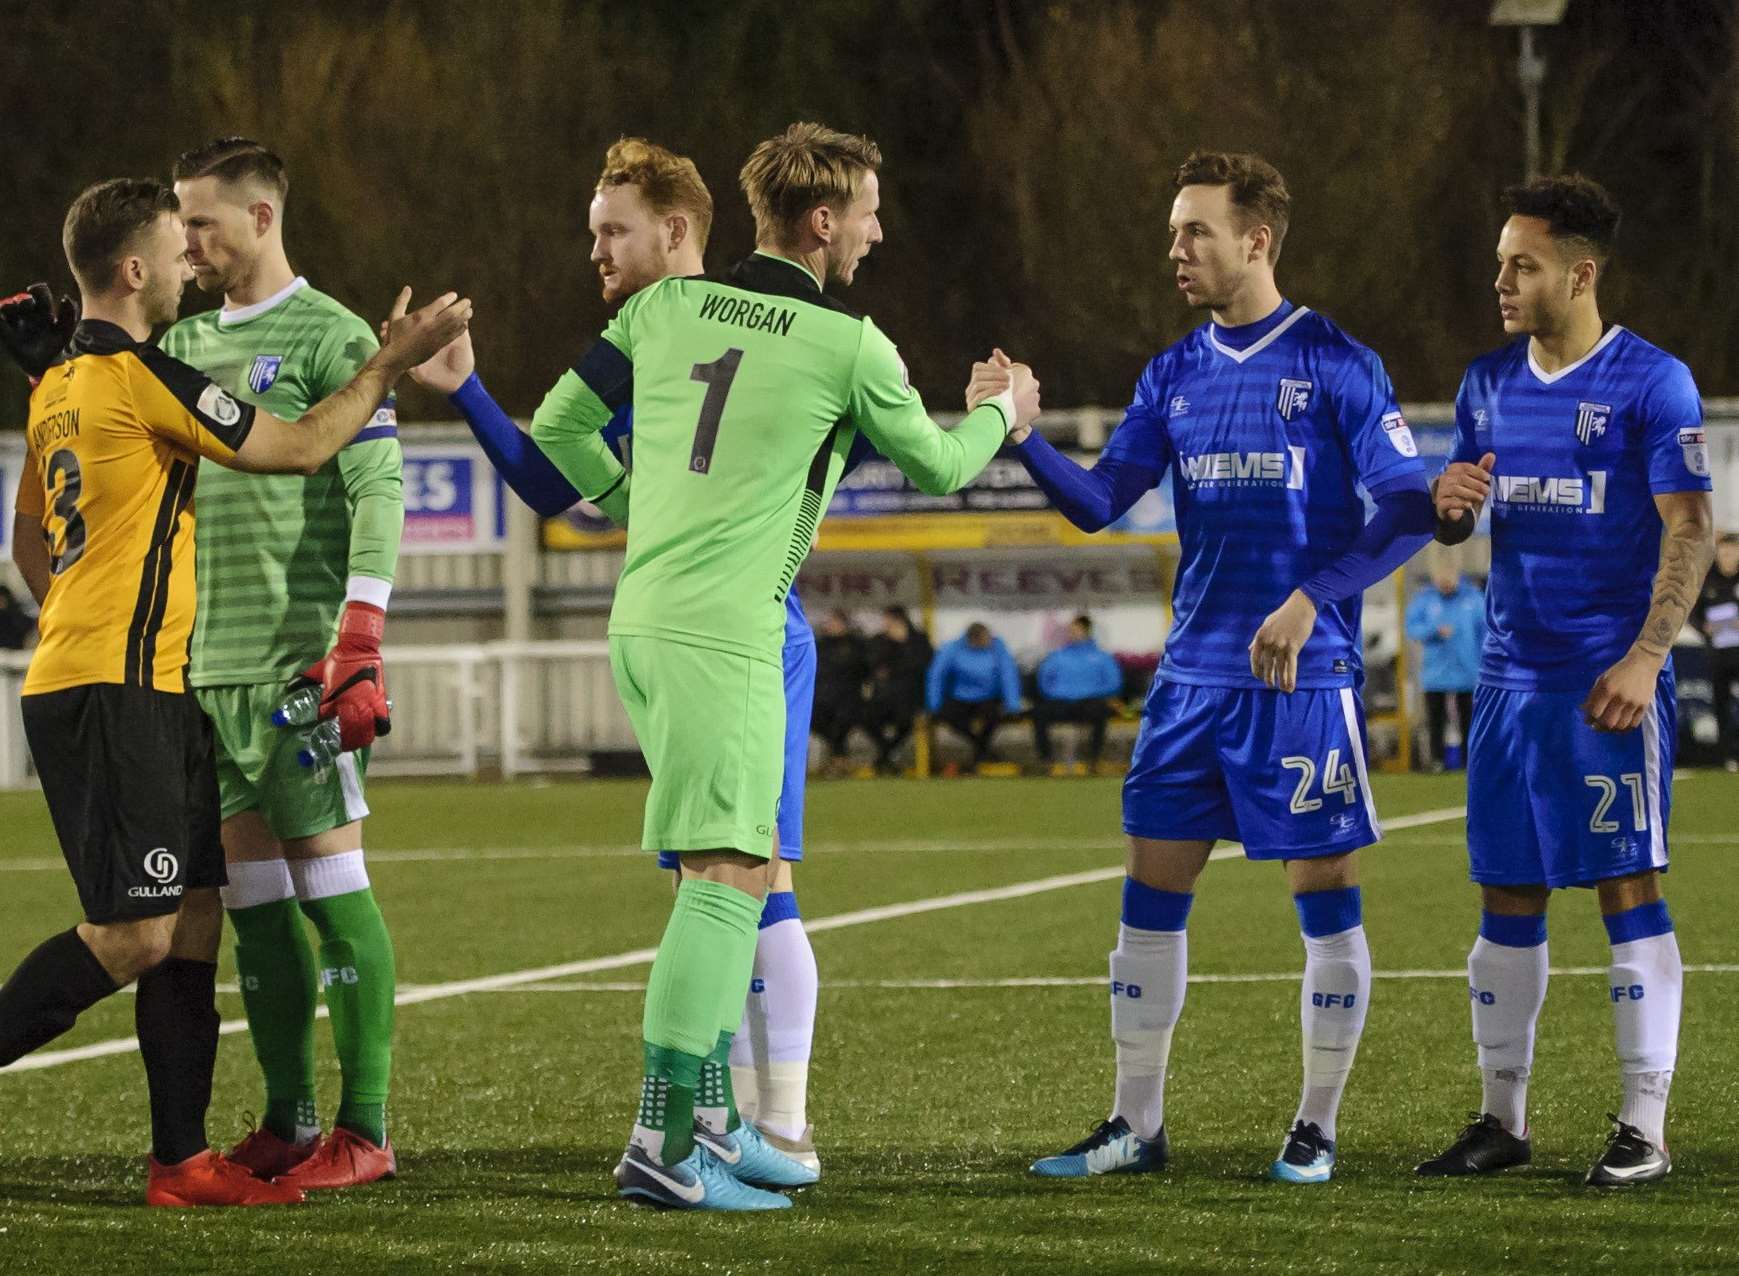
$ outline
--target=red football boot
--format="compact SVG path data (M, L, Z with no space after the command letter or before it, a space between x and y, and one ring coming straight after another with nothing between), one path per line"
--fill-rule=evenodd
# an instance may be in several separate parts
M182 1207L215 1206L247 1206L298 1203L305 1199L302 1190L259 1179L242 1166L227 1159L209 1148L183 1161L165 1166L150 1157L146 1198L147 1206Z
M267 1181L288 1173L314 1153L320 1143L317 1135L304 1142L294 1143L284 1140L262 1125L225 1153L227 1159L242 1166L257 1177Z
M307 1159L290 1172L275 1179L274 1184L304 1190L334 1189L362 1185L396 1175L396 1157L389 1138L385 1147L377 1146L362 1136L342 1127L336 1127Z

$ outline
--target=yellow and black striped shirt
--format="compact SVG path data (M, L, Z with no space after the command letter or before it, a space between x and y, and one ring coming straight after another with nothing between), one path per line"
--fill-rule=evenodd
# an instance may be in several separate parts
M40 637L22 689L28 695L95 683L119 683L181 693L195 608L193 494L200 455L227 462L242 444L256 419L254 406L237 401L204 375L105 321L84 321L31 396L27 438L27 466L18 488L17 513L40 519L51 558L52 581L39 620Z

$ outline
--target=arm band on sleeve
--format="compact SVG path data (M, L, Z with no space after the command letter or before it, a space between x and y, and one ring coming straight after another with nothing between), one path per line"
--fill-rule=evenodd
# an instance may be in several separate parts
M1037 432L1033 432L1013 450L1058 511L1080 530L1094 533L1121 518L1160 477L1153 469L1102 457L1091 469L1085 469L1061 453Z
M448 399L462 413L489 460L510 487L532 509L546 517L561 513L580 500L581 496L532 439L515 425L488 393L476 372Z
M1422 477L1411 476L1378 486L1372 493L1376 503L1375 512L1342 556L1302 585L1302 591L1317 607L1358 594L1394 572L1430 540L1436 525L1434 508Z

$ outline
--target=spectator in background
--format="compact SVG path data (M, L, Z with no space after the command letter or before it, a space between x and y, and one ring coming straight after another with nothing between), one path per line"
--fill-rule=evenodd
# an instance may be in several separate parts
M883 610L883 629L867 643L868 693L862 724L876 746L876 770L891 772L897 769L892 757L910 735L924 701L926 673L932 658L932 646L925 632L915 627L904 607L891 606Z
M0 650L23 650L35 629L35 619L24 610L11 590L6 586L0 583Z
M1036 680L1038 696L1031 710L1037 756L1043 764L1053 759L1048 729L1052 724L1072 723L1090 726L1087 761L1097 764L1103 751L1108 720L1112 710L1111 701L1121 692L1123 673L1115 658L1100 648L1092 637L1091 619L1083 613L1070 622L1068 642L1045 657L1038 667Z
M828 748L829 765L838 764L844 757L850 732L854 727L864 725L865 711L864 686L868 670L864 640L854 629L847 614L842 609L834 609L825 616L816 634L817 664L811 731L822 739Z
M1464 743L1471 723L1473 691L1477 683L1484 632L1484 595L1478 587L1464 580L1455 568L1441 564L1432 571L1432 586L1414 598L1408 609L1405 624L1407 637L1421 643L1422 653L1419 681L1426 705L1432 768L1441 771L1446 764L1446 735L1448 700L1454 698L1457 726Z
M1715 558L1690 617L1693 624L1710 645L1714 709L1720 732L1720 749L1726 770L1739 772L1739 704L1734 685L1739 679L1739 533L1726 533L1717 541Z
M966 739L973 746L973 765L996 759L990 742L1004 715L1018 713L1021 706L1020 673L1005 644L981 622L973 622L962 637L942 646L929 666L926 689L927 711Z

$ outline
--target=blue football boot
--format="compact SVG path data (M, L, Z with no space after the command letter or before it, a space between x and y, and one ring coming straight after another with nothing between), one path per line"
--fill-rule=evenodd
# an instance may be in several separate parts
M819 1170L807 1167L770 1144L752 1124L745 1121L735 1130L722 1135L709 1132L697 1123L693 1132L696 1143L706 1148L728 1173L741 1182L761 1187L793 1188L811 1185L819 1180Z
M1158 1171L1165 1167L1169 1154L1168 1140L1163 1126L1153 1139L1144 1139L1134 1134L1123 1117L1119 1116L1101 1122L1088 1137L1060 1154L1040 1159L1031 1165L1030 1172L1041 1177L1074 1178L1116 1173L1136 1173Z
M785 1197L753 1188L735 1179L707 1148L697 1143L690 1155L670 1166L657 1164L643 1149L631 1144L613 1171L619 1194L677 1209L717 1211L756 1211L789 1208L792 1203Z
M1335 1164L1335 1142L1326 1138L1317 1124L1298 1121L1290 1132L1280 1157L1271 1164L1269 1176L1276 1181L1297 1184L1309 1184L1327 1182L1332 1178Z

